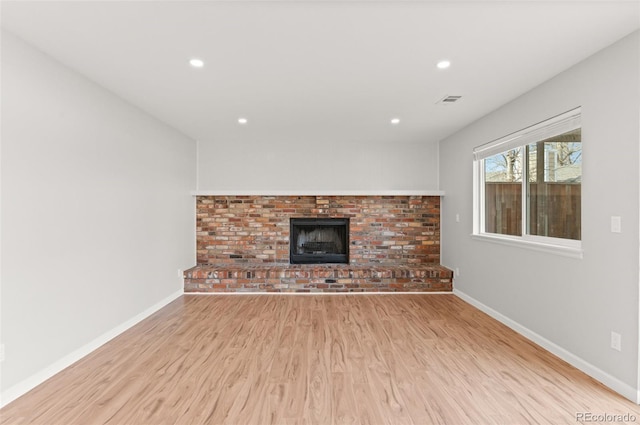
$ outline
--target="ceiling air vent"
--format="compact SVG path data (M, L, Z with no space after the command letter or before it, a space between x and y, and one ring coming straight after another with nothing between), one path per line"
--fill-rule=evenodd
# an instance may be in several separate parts
M436 102L436 104L447 105L457 102L463 96L458 96L448 95Z

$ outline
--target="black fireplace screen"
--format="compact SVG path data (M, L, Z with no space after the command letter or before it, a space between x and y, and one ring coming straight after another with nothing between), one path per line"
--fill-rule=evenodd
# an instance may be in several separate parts
M320 219L302 218L290 218L290 263L295 264L344 263L348 263L349 233L349 218L324 218Z

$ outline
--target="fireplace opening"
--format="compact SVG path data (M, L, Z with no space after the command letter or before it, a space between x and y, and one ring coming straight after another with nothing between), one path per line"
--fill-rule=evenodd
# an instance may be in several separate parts
M290 218L290 260L291 264L348 263L349 237L349 218Z

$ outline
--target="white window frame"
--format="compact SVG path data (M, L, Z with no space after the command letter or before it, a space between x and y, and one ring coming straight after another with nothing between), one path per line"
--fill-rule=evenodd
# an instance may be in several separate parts
M528 235L528 213L527 202L528 192L527 187L529 171L528 166L528 161L523 158L522 197L522 236L505 235L485 232L485 192L484 159L514 148L521 147L547 139L581 127L581 108L579 107L501 138L476 147L473 152L474 156L473 167L474 182L473 193L474 218L472 238L479 240L551 253L581 259L583 255L582 240L576 240L533 235Z

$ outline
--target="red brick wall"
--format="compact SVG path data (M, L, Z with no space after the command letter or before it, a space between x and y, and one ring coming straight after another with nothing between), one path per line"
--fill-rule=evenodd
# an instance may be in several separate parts
M350 264L372 263L417 264L433 263L438 264L440 260L440 198L436 196L196 196L196 224L197 264L242 263L289 263L289 217L350 217Z

